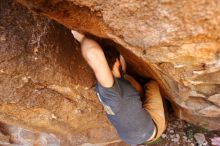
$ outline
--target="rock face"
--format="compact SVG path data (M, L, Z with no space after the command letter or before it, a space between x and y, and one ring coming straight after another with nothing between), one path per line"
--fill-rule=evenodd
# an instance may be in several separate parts
M177 115L181 118L198 125L211 129L220 130L220 35L220 1L216 0L211 1L205 0L184 0L180 1L166 0L155 1L151 0L145 1L132 0L128 1L80 0L71 1L57 0L16 0L36 12L43 14L55 20L71 29L76 29L83 32L89 32L97 36L112 40L117 48L121 51L129 65L138 74L144 77L151 77L158 81L165 96L171 101ZM122 145L117 143L119 139L114 129L106 119L101 105L95 95L95 80L92 72L81 56L79 45L74 39L68 29L56 22L30 12L13 1L1 0L0 5L0 112L0 136L1 145L6 144L71 145L81 145L85 146L90 144L115 145Z
M22 6L12 1L1 1L0 18L0 86L0 122L0 138L1 145L10 143L23 145L27 144L38 145L69 145L74 146L89 143L93 144L98 143L102 143L106 145L117 142L119 139L113 127L109 123L104 114L103 109L95 94L95 80L91 70L83 59L80 52L79 45L74 39L70 31L61 25L53 21L32 13Z
M40 132L33 131L25 129L12 125L6 124L1 122L0 125L1 129L0 136L0 144L3 146L14 144L15 145L21 145L30 146L35 144L42 145L47 145L60 146L60 140L54 135L50 133Z
M120 50L127 60L130 65L141 75L147 77L152 77L159 82L165 94L172 103L178 116L190 122L212 129L220 129L220 63L220 41L219 37L220 31L220 14L219 10L220 4L220 0L215 0L211 1L207 0L183 0L179 1L169 0L162 0L158 1L150 0L145 1L133 0L122 1L114 0L110 1L100 0L71 0L67 1L55 0L17 0L32 10L45 15L55 20L69 28L91 33L98 36L108 38L112 40L118 44Z

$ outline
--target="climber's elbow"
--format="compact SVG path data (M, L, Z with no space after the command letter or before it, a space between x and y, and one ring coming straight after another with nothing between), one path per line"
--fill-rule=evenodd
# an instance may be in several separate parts
M97 60L102 53L103 53L101 48L100 47L94 40L88 39L84 39L81 45L82 53L83 56L86 60L88 62Z

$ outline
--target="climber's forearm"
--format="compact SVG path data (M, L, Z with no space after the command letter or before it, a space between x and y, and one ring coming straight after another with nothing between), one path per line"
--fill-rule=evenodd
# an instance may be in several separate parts
M103 51L101 47L100 47L98 43L91 39L86 38L84 37L81 43L81 48L82 54L85 59L90 66L93 70L97 79L101 85L108 88L108 87L112 87L112 86L114 82L113 76L111 71L109 67Z
M76 31L73 30L71 31L75 39L79 41L81 44L81 51L83 56L87 62L94 72L97 79L102 86L107 87L112 87L114 80L112 73L109 67L103 51L101 47L100 47L98 43L91 39L86 38L85 35Z

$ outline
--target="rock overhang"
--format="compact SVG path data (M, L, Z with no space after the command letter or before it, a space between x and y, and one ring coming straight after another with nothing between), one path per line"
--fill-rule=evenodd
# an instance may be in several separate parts
M201 1L191 1L187 0L181 1L149 1L142 3L138 1L130 1L126 4L121 1L79 1L49 1L41 0L35 1L17 0L21 3L25 5L32 10L45 15L55 20L69 28L78 30L84 32L88 32L100 37L111 39L117 46L131 66L141 75L145 77L151 77L157 80L160 84L165 94L172 103L177 114L181 118L194 123L213 129L219 129L219 118L220 114L219 101L219 83L218 79L220 66L219 65L219 48L220 44L219 37L219 32L220 14L218 13L219 1L209 1L205 0Z

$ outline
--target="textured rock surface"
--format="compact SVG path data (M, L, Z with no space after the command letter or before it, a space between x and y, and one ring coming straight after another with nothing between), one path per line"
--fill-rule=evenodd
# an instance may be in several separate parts
M0 110L0 121L4 122L0 124L0 136L1 142L24 145L29 142L40 145L48 144L59 145L72 145L70 146L82 145L86 143L103 143L103 145L108 145L108 143L114 143L119 140L115 131L106 118L101 105L96 97L94 88L95 80L92 72L83 59L80 52L79 45L74 39L70 31L64 27L51 20L45 18L32 13L19 4L8 0L1 1L0 18Z
M111 1L99 0L76 0L72 1L50 0L17 0L36 12L44 14L68 27L80 30L85 32L89 32L101 37L105 37L113 40L122 46L119 48L133 68L141 75L154 77L160 83L163 90L169 99L174 105L177 115L181 118L193 123L198 124L211 129L219 129L220 125L220 109L219 105L220 99L220 41L219 37L220 31L220 13L219 9L220 5L220 0L183 0L179 1L169 0L160 0L156 1L152 0L143 1L137 0L131 0L121 1L115 0Z
M28 146L37 145L47 145L60 146L60 140L54 135L50 133L32 131L18 127L11 125L6 124L1 122L0 125L0 145L4 146L13 144L16 145L23 145Z

